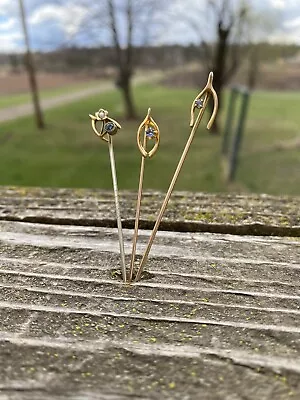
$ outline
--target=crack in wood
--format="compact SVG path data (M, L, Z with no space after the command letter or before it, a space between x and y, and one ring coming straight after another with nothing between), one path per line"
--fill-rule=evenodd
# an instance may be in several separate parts
M255 223L239 225L212 223L204 223L188 221L169 221L163 220L160 225L160 231L185 232L201 232L225 234L241 235L264 236L295 237L300 237L300 226L283 226L267 225L260 223ZM67 218L63 218L44 216L27 216L19 217L10 215L0 216L0 221L23 222L38 224L55 225L78 226L85 226L109 228L117 228L116 219L76 218L77 219ZM154 222L141 219L139 225L141 229L152 230L154 226ZM122 225L124 229L134 229L134 219L122 219Z

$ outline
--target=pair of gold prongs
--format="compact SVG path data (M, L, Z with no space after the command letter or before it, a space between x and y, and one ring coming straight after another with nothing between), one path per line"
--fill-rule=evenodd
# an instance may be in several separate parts
M158 125L151 116L151 111L150 107L144 120L140 125L137 132L137 144L141 154L141 162L135 221L133 240L129 273L127 274L125 259L124 243L119 202L119 197L113 145L113 137L122 126L116 121L108 116L108 111L101 109L93 115L89 115L91 119L93 129L96 135L108 143L114 193L117 225L118 231L121 262L122 277L124 282L130 283L139 281L148 258L153 243L161 221L180 172L189 150L195 134L202 119L202 117L207 107L210 96L212 96L213 104L213 111L206 128L210 129L216 117L218 109L218 98L213 86L213 74L212 71L209 75L207 83L203 90L198 95L192 103L190 123L191 132L184 149L157 217L156 221L140 263L135 273L135 261L139 224L144 178L145 160L154 156L158 149L160 138L160 131ZM154 140L154 145L150 151L147 151L147 140ZM99 132L96 126L99 121L102 124ZM200 111L195 119L195 112Z

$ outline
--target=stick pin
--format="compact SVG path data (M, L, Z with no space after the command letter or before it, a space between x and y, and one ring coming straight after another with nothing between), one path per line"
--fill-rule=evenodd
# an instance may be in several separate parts
M118 189L117 182L117 178L114 153L113 140L113 135L115 135L122 126L116 121L108 116L108 111L101 109L94 114L96 115L89 114L91 121L93 130L97 136L108 143L109 153L111 168L113 185L115 202L117 224L118 230L119 242L121 261L121 265L123 281L126 282L126 271L125 258L124 243L120 210ZM97 129L97 124L99 121L101 124L101 128L99 132Z
M133 239L132 252L131 257L129 277L129 282L132 280L134 272L134 265L135 259L138 234L140 213L142 196L144 175L145 161L146 158L150 158L154 156L158 149L160 140L160 132L159 128L157 124L151 116L151 110L149 107L146 117L140 125L137 132L137 144L142 156L141 159L140 175L138 193L136 210L135 225ZM154 145L150 151L147 151L147 142L152 141L154 140ZM143 134L143 140L141 137Z
M146 248L135 277L135 282L137 282L140 278L144 267L146 263L157 232L167 206L176 182L185 160L193 140L195 134L201 121L208 104L209 97L212 96L214 103L213 112L207 125L207 129L210 129L216 117L218 109L218 98L213 86L213 75L212 71L209 75L207 83L203 90L198 95L193 102L191 106L191 117L190 122L191 132L179 161L168 190L160 210ZM195 119L196 110L200 111Z

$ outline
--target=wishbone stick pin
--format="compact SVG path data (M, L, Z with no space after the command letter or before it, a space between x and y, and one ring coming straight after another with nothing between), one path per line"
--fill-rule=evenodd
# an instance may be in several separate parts
M91 119L92 127L96 135L108 143L109 152L111 168L113 185L115 202L116 214L119 242L121 261L121 266L123 281L126 282L126 267L125 262L124 241L123 237L120 211L118 190L117 181L115 161L114 155L113 140L112 136L116 134L121 127L121 125L116 121L108 116L108 111L101 109L93 115L89 114L89 116ZM101 126L100 133L97 129L97 122L101 122Z
M133 277L134 271L134 265L135 259L138 234L140 213L142 196L145 164L145 158L151 158L157 152L160 140L160 134L159 127L151 116L151 110L149 107L147 115L144 120L139 127L137 133L137 144L142 156L141 159L140 175L137 201L135 223L131 258L129 276L129 282L131 282ZM147 141L154 140L155 142L153 148L149 151L147 151ZM140 138L143 133L143 139Z
M209 97L212 96L214 104L213 112L207 125L207 129L210 129L215 119L218 109L218 98L213 86L213 73L210 72L206 86L194 100L191 107L191 117L190 122L191 132L172 179L168 190L160 210L155 224L148 242L147 246L140 264L134 281L137 282L140 278L144 267L146 263L154 240L171 195L184 162L189 150L195 134L201 121L209 100ZM195 112L196 108L200 110L196 119L195 118Z

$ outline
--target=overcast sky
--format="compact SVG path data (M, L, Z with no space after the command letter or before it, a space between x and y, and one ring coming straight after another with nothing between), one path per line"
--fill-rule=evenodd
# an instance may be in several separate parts
M93 41L92 35L82 34L82 25L86 20L88 13L88 8L80 5L82 0L24 0L30 32L30 39L33 49L48 50L65 44L92 45ZM300 45L300 0L248 0L261 15L272 15L273 22L276 18L276 26L264 34L266 39L273 41L295 42ZM155 36L155 44L168 43L179 43L186 44L200 40L195 31L189 31L186 26L181 23L182 10L195 16L195 6L202 7L206 0L172 0L173 15L172 20L165 18L167 22L161 32ZM18 0L0 0L0 52L22 51L24 46L19 17ZM95 34L94 43L107 43L108 36ZM211 39L212 32L205 26L206 39ZM106 3L104 0L84 0L94 4ZM151 21L147 21L147 28L151 27ZM121 4L124 0L114 0ZM99 17L99 26L102 22Z

